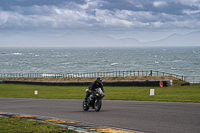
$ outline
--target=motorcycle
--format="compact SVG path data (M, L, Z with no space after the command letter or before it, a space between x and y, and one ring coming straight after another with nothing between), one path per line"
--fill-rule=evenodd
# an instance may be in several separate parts
M89 97L88 97L86 101L84 99L83 104L83 109L84 111L88 111L90 107L91 108L95 109L96 113L97 112L101 109L102 103L102 99L105 95L101 89L102 88L96 88L95 91L92 91Z

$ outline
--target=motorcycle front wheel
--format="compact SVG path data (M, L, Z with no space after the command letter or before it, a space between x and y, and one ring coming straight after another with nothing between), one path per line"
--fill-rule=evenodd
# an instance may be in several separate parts
M83 105L83 110L86 111L90 110L89 109L88 103L84 101L83 100L83 104L82 107Z
M102 103L101 99L96 99L94 104L94 108L97 113L101 108L102 104Z

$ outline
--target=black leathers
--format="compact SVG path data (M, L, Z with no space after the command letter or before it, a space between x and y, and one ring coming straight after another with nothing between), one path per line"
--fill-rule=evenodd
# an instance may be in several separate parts
M87 99L87 96L88 98L91 92L92 91L93 91L97 88L101 88L104 93L103 84L101 83L97 83L97 81L95 81L88 87L89 89L89 91L86 91L86 98L84 99Z
M89 89L89 90L93 91L97 88L101 88L104 93L103 84L102 83L98 83L95 81L88 87Z

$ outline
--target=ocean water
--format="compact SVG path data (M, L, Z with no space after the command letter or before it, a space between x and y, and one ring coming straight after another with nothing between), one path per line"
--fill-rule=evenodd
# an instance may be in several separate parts
M0 47L0 73L59 73L63 74L68 73L76 73L99 72L122 71L130 71L149 70L165 72L179 75L190 76L195 76L200 75L200 47L126 47L116 48L112 47L108 48L107 47L103 48L51 48L34 48Z

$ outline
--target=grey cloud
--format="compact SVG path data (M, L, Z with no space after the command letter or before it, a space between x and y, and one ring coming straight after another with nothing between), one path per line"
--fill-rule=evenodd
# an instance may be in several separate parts
M189 15L195 14L199 14L200 12L200 10L191 10L193 11L189 10L183 10L183 13Z
M34 6L27 7L13 6L12 8L12 12L16 12L23 15L46 15L54 13L52 12L52 8L55 6L51 6L43 5L44 6L32 5Z
M179 2L184 5L187 5L193 7L199 7L200 9L200 0L176 0Z
M133 29L139 29L143 30L148 29L163 29L186 28L200 28L199 20L200 16L200 5L198 0L191 0L190 4L187 0L180 0L176 1L170 0L147 0L143 1L133 0L127 0L123 1L119 0L101 0L103 1L95 0L56 0L58 1L50 0L7 0L5 1L0 1L0 28L3 29L9 28L22 29L61 29L61 28L68 29L93 29L99 28L108 30L114 27L118 29L123 28L128 30Z
M4 9L2 10L11 10L12 5L13 6L28 7L35 5L40 6L45 6L43 5L52 6L50 5L59 6L63 6L61 5L69 3L71 2L79 4L83 4L86 3L85 0L1 0L0 2L0 6Z

